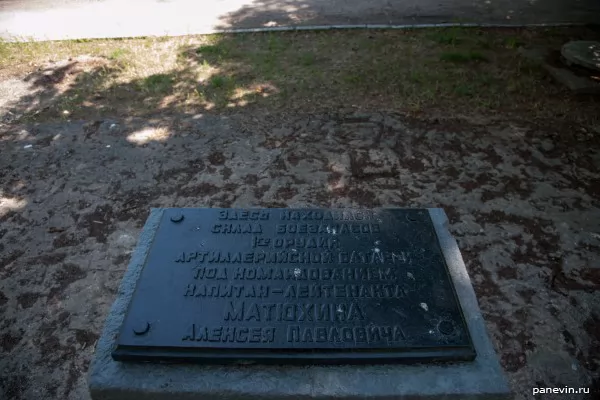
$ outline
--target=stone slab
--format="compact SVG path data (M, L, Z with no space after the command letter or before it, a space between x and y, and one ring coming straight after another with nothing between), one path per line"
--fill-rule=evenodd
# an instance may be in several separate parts
M162 400L221 399L225 400L250 399L405 399L509 399L511 395L496 354L488 335L471 282L456 242L447 229L448 220L442 208L429 210L478 356L474 361L449 364L335 366L212 366L177 364L124 363L113 361L111 355L121 325L164 209L153 209L140 236L139 242L123 279L115 302L107 318L104 330L97 344L95 356L90 367L89 386L92 400Z

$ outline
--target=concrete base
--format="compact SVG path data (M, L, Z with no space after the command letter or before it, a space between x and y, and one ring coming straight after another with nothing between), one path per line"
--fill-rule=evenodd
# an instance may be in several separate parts
M525 49L521 48L519 51L527 58L535 62L547 71L556 81L565 86L574 93L584 95L588 94L595 95L600 94L600 83L592 79L592 73L588 74L576 73L571 69L566 66L552 65L547 62L547 58L553 54L551 50L544 48Z
M112 361L111 352L161 216L163 209L153 209L143 230L98 344L90 370L89 383L92 400L129 400L254 399L417 399L509 399L511 395L492 344L488 336L472 285L456 242L447 229L447 217L442 209L429 209L477 352L477 357L474 362L436 365L308 366L215 366L124 363Z

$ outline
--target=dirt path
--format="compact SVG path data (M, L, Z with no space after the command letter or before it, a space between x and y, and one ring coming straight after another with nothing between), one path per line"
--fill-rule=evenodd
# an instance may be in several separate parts
M378 207L382 206L443 207L451 218L451 229L459 241L493 339L518 400L530 398L532 386L598 386L600 359L600 231L599 186L600 146L585 131L559 135L559 127L544 128L513 121L485 120L410 119L394 114L341 112L327 115L277 115L241 111L225 116L203 115L145 120L106 120L8 126L0 134L0 340L1 393L8 399L87 399L85 375L97 339L149 207L339 207Z

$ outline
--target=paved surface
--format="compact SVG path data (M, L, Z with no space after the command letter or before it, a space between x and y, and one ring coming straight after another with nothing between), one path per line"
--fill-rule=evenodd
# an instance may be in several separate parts
M45 40L163 35L176 35L209 33L225 29L255 28L283 26L378 24L413 24L457 22L514 24L577 22L600 22L600 2L596 0L349 0L216 0L212 1L182 0L32 0L0 0L0 34L5 38L17 38Z
M493 342L517 400L531 399L532 387L589 387L600 383L600 211L598 207L600 171L600 144L584 133L567 130L563 136L558 125L543 128L523 122L500 120L409 119L393 113L276 115L244 110L225 116L157 116L150 121L130 119L0 126L0 397L15 400L88 400L86 373L97 340L150 207L377 207L382 206L443 207L450 218L450 231L457 238ZM566 399L565 395L548 395L543 400Z

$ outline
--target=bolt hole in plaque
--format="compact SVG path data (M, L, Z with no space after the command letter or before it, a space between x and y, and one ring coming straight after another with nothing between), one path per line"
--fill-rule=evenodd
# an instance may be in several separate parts
M424 209L329 210L325 209L165 209L138 281L112 355L117 361L144 361L248 364L253 363L310 364L396 363L474 360L475 352L429 213Z

